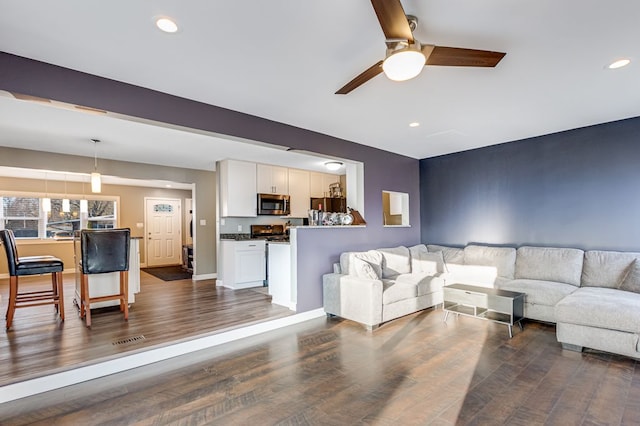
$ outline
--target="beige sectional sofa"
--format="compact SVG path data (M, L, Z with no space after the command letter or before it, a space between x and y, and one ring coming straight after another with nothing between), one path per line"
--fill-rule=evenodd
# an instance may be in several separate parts
M640 253L605 251L585 251L573 248L524 247L496 247L473 244L462 248L423 244L412 247L402 247L343 253L332 274L326 274L323 279L324 305L326 313L359 322L372 329L384 322L442 303L442 287L447 284L460 283L497 288L525 293L524 314L526 318L557 324L557 339L567 349L580 350L584 347L640 358Z

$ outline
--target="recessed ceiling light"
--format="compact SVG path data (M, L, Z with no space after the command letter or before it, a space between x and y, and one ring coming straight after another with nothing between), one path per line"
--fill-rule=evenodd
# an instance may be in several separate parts
M409 123L409 126L412 127L419 127L420 125L420 123L418 122L413 122Z
M625 58L626 59L621 59L614 62L609 65L608 66L609 69L615 69L623 67L629 64L630 62L630 60Z
M171 18L165 17L161 17L156 19L156 26L161 30L164 32L170 33L174 33L178 31L178 27L176 23Z

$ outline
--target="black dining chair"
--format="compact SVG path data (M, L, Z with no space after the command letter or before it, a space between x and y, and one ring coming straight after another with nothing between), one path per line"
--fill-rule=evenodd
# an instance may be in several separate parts
M128 321L128 273L129 267L130 231L127 227L120 229L90 230L82 230L80 234L81 242L81 258L79 267L81 272L81 293L80 316L84 318L87 327L91 328L91 303L114 300L120 300L120 311L124 313L124 319ZM110 273L119 271L119 292L115 294L91 297L89 290L89 275L96 274Z
M6 319L6 329L10 330L16 308L39 306L49 304L54 304L61 320L64 321L64 303L62 274L64 267L62 260L53 256L33 256L19 257L14 235L12 230L0 230L0 241L5 249L10 279L10 288ZM33 291L20 291L18 278L22 276L40 275L51 273L52 285L51 290Z

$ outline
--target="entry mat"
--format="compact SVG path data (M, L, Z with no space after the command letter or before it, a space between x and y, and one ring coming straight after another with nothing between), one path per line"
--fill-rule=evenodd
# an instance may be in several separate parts
M164 281L171 281L188 279L192 279L192 272L186 271L180 266L167 266L165 267L142 268L141 270L158 278Z

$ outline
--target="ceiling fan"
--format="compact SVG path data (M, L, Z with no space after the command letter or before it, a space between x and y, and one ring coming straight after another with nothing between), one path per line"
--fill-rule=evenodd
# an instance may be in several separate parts
M425 65L454 66L483 67L495 67L506 53L472 49L438 46L422 44L414 38L412 33L415 29L418 21L416 17L406 15L399 0L370 0L373 6L386 39L387 50L385 59L378 62L363 72L337 91L335 94L346 94L383 72L389 78L396 81L405 81L417 76Z

